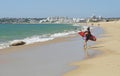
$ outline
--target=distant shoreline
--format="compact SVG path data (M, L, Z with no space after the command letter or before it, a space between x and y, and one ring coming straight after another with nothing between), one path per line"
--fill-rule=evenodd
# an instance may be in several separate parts
M77 24L75 23L4 23L7 24Z
M93 16L86 18L78 18L80 17L76 18L64 17L55 16L57 17L53 17L39 18L8 18L10 17L6 18L0 18L0 24L74 24L79 23L77 24L81 23L96 22L103 22L116 21L120 20L120 18L109 18L101 17Z

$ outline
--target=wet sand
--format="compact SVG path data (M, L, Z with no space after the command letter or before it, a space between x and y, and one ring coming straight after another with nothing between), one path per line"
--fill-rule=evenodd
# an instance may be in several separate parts
M76 66L70 66L69 64L73 62L84 60L85 56L84 58L83 42L82 38L76 34L77 35L71 35L68 37L64 37L56 39L52 41L50 41L43 43L38 43L30 45L14 47L9 48L2 50L0 50L0 69L0 76L61 76L71 70L76 69ZM101 53L101 52L89 49L88 48L88 52L90 56L91 57L95 56ZM98 31L97 33L96 31L96 35L100 33L100 31ZM90 43L89 46L90 46L94 43Z

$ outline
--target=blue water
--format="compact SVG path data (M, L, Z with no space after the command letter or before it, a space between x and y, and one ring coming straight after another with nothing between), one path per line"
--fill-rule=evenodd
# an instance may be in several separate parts
M3 46L5 47L6 46L7 48L10 43L11 42L16 40L20 40L25 42L29 44L31 43L43 41L51 40L55 38L56 37L58 37L66 35L73 33L74 30L75 32L75 28L78 26L72 26L72 24L0 24L0 47L4 47Z

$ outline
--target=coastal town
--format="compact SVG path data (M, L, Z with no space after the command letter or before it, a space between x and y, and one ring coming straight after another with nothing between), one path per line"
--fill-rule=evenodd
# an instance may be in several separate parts
M80 23L95 22L104 22L115 21L120 20L120 18L106 18L101 16L97 16L93 15L93 16L86 18L77 18L63 17L57 16L53 17L41 18L0 18L0 24L48 24L46 23L50 24L48 23L55 24L67 24Z

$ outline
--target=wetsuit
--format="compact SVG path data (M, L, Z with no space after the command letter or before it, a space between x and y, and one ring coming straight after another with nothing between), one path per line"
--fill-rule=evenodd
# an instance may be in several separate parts
M91 32L89 30L85 32L89 33L87 34L86 35L86 39L84 40L88 41L89 40L91 36Z

